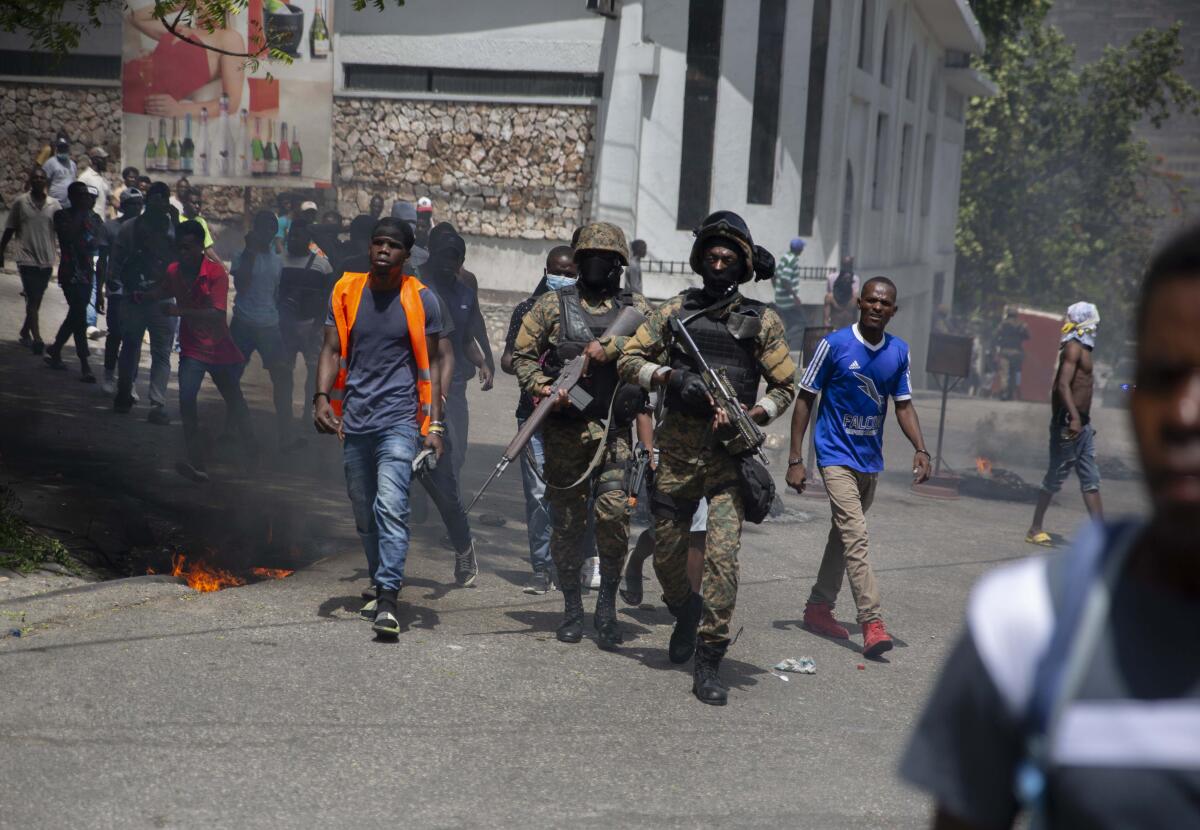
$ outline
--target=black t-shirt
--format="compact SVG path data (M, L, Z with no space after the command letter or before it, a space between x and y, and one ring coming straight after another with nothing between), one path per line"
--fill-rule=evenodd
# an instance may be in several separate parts
M1067 704L1052 741L1046 804L1049 826L1069 828L1200 828L1200 648L1196 646L1195 624L1200 618L1200 603L1125 574L1114 589L1110 611L1076 693ZM1032 559L987 574L971 597L967 629L951 652L901 764L901 776L927 792L950 814L983 828L1011 826L1020 808L1014 793L1015 772L1025 756L1025 734L1021 726L1032 690L1034 671L1053 630L1055 609L1064 579L1061 557L1052 560Z
M515 339L519 331L523 318L533 306L542 293L548 290L544 276L531 296L517 304L511 316L505 342L505 350L511 353L515 345ZM532 414L534 407L532 398L528 394L521 392L515 415L517 419L523 419Z

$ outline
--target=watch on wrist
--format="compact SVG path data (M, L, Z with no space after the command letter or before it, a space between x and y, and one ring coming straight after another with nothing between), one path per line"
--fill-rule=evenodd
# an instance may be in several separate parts
M324 397L326 400L331 402L331 399L329 393L323 392L317 392L313 395L312 402L313 406L315 406L320 398Z

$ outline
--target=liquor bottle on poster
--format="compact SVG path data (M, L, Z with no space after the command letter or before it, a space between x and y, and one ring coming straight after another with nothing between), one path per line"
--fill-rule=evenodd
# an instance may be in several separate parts
M310 56L315 59L324 59L328 57L330 52L330 39L324 11L324 0L315 0L313 21L310 30Z
M168 149L168 170L172 172L176 172L180 171L180 145L178 139L178 117L172 117L172 129L171 140Z
M156 143L153 136L153 125L152 121L147 121L147 142L144 151L143 169L147 172L154 170L156 161Z
M200 124L199 162L197 168L200 175L206 177L211 175L210 160L210 142L208 124L208 114L207 107L201 107Z
M243 177L251 175L249 144L251 139L249 134L248 121L248 112L244 107L239 113L239 130L237 142L236 174Z
M181 145L180 155L181 169L184 173L192 173L196 170L194 164L195 146L192 137L192 122L191 113L185 114L185 137Z
M262 176L265 172L265 157L263 144L260 137L261 127L261 118L256 116L255 123L254 134L251 143L251 172L252 176Z
M218 156L217 175L221 177L229 177L235 175L232 167L234 150L229 113L229 101L227 93L220 96L219 111L218 136Z
M166 171L168 166L168 145L166 139L166 131L165 118L159 118L158 140L156 146L154 169L160 171Z
M290 148L291 162L291 176L301 176L303 168L303 157L299 141L298 132L298 127L293 127L292 136L292 143Z
M286 122L281 122L280 135L281 140L278 146L278 174L282 176L290 175L291 171L291 155L288 140L288 131Z
M278 175L279 171L277 147L274 142L273 135L274 121L268 118L268 138L263 150L264 160L264 171L266 175L271 176Z

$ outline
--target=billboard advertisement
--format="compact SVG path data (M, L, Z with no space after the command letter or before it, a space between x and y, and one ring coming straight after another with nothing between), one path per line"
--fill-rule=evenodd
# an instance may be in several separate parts
M173 33L152 16L154 0L128 0L123 36L123 159L152 177L172 182L184 175L194 184L309 186L330 182L333 75L331 3L326 0L250 0L244 12L216 21L181 21ZM271 44L290 54L293 63L263 59L256 68L245 55L262 45L265 34Z

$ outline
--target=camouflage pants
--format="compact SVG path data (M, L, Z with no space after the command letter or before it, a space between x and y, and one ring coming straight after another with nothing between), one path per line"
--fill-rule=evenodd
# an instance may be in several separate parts
M581 476L596 452L599 439L590 432L586 422L551 418L543 426L546 490L553 518L550 549L561 587L569 589L579 586L580 572L585 553L589 509L593 512L597 551L602 577L620 578L628 546L629 512L624 484L626 467L632 458L631 444L627 429L619 436L610 436L604 457L599 467L598 483L621 482L622 488L605 492L591 499L597 476L570 489L561 489ZM620 469L605 470L605 467L620 465Z
M691 593L686 570L689 536L694 504L702 498L708 498L708 517L701 589L703 612L698 632L701 639L714 644L729 641L731 620L735 606L739 575L738 556L744 514L733 459L722 448L710 447L691 451L682 455L672 453L669 445L662 445L655 481L656 493L667 496L682 509L672 515L660 502L655 504L655 573L663 589L665 601L673 605L682 603Z

